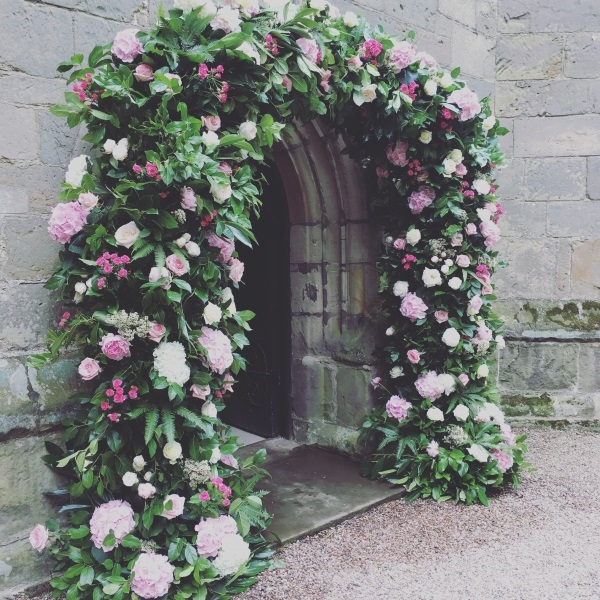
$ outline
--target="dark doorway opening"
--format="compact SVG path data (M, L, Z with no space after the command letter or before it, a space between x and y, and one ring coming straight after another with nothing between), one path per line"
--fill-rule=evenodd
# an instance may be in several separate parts
M256 315L250 323L252 330L248 334L250 344L240 352L248 362L247 370L238 374L233 394L229 397L221 418L228 424L263 437L289 437L291 424L290 382L291 372L291 329L289 238L289 213L283 182L276 166L269 166L264 172L267 181L262 198L263 202L260 218L253 220L253 229L258 243L252 250L237 243L240 258L245 264L243 283L235 293L235 299L238 310L252 310Z

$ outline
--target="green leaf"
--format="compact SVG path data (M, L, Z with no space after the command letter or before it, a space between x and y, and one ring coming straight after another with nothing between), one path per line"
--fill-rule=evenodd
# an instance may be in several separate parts
M157 407L152 407L148 413L146 413L145 432L144 439L146 444L148 444L152 438L155 430L158 424L159 416L159 411Z
M175 441L176 434L175 427L175 420L174 415L170 410L162 409L162 428L163 432L166 437L168 442L171 443Z

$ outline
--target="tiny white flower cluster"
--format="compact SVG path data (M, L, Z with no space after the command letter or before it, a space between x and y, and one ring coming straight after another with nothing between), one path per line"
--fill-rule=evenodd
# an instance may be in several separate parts
M119 334L127 341L132 341L136 335L141 338L147 337L152 325L147 316L140 316L137 312L127 313L124 309L114 314L107 317L106 322L116 328Z
M160 376L166 378L169 383L175 383L182 386L190 379L190 368L186 362L186 352L184 346L179 342L163 342L154 350L154 367Z
M200 487L210 479L211 475L211 468L208 461L196 461L188 459L183 461L183 473L185 477L190 483L191 487L196 489Z

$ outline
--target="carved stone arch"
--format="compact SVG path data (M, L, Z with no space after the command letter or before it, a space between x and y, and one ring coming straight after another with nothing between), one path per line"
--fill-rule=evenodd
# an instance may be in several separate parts
M290 214L291 323L292 339L291 383L293 436L298 441L349 451L355 450L359 427L374 398L369 383L373 375L375 340L381 328L377 321L377 278L375 266L381 241L380 229L370 222L364 179L359 165L342 153L343 143L325 122L315 121L296 129L291 138L279 146L275 161L284 183Z

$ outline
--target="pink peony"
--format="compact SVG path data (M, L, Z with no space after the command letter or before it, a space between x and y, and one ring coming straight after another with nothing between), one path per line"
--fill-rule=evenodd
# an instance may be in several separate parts
M89 524L91 534L91 538L96 548L100 548L106 552L119 545L120 541L135 528L134 513L129 503L125 501L117 500L112 500L97 507L94 511ZM112 532L117 540L113 546L103 546L104 539Z
M317 43L313 39L305 38L298 38L297 43L300 48L302 52L307 58L313 62L318 62L320 52Z
M498 468L504 473L514 465L514 461L512 456L506 452L496 449L491 451L492 458L498 461Z
M456 257L455 261L457 265L458 266L462 268L467 268L470 264L470 260L468 256L467 255L463 255L461 254Z
M148 333L148 338L152 341L159 344L166 333L166 328L163 324L153 323Z
M231 280L235 283L239 283L243 277L244 269L244 263L240 261L236 258L230 260L230 267L229 276Z
M189 187L183 187L181 191L181 205L183 209L190 210L196 210L197 206L197 202L196 195L193 189Z
M126 63L131 63L135 58L143 52L143 46L139 39L136 36L139 30L135 29L127 29L121 31L116 34L111 51L117 58Z
M402 396L395 395L390 398L386 404L386 410L387 414L391 417L397 418L400 422L406 419L409 410L412 406L412 404L406 401Z
M202 116L201 118L203 126L210 131L217 131L221 126L221 120L219 116Z
M419 351L415 349L412 349L407 352L407 357L409 361L413 364L418 364L420 360L421 356Z
M46 547L48 542L49 536L49 532L45 526L38 524L31 532L29 536L29 541L33 549L41 553Z
M408 293L402 300L400 311L402 315L413 321L426 317L427 306L415 293Z
M167 257L165 262L166 266L173 274L177 276L181 276L188 272L189 268L188 262L174 254Z
M211 231L206 234L206 239L210 246L220 249L220 252L216 260L222 263L226 263L230 261L232 254L235 250L235 245L232 241L218 237L216 234Z
M420 214L427 206L431 205L435 197L435 193L433 189L427 186L420 186L418 191L412 192L408 200L409 207L413 214Z
M427 453L430 457L435 458L439 453L439 445L436 441L432 440L428 445L426 451Z
M386 155L390 163L394 164L392 165L403 167L407 165L409 161L407 155L409 144L406 142L400 140L395 143L395 147L392 143L387 147Z
M462 373L458 375L458 378L462 384L466 386L469 380L468 374Z
M467 235L475 235L477 232L477 228L475 224L473 223L468 223L465 228L465 231Z
M52 239L64 244L69 243L73 236L79 232L87 222L87 215L86 211L79 202L57 204L53 210L49 222L48 230Z
M482 111L477 95L466 87L461 89L453 91L448 98L448 103L456 104L461 110L459 121L465 121L471 119Z
M196 385L198 384L193 384L190 388L191 393L192 391L192 396L204 400L210 395L211 389L209 385L202 386Z
M477 328L477 332L474 338L477 341L483 342L492 340L493 334L492 330L484 324L482 324Z
M205 558L216 556L222 544L223 538L227 535L238 534L237 524L234 519L228 515L223 515L217 518L211 518L201 519L199 523L194 527L198 534L196 544L199 555Z
M102 370L99 363L95 360L91 358L85 358L80 364L78 368L78 372L84 381L88 381L96 377Z
M442 310L439 310L434 313L434 317L439 324L443 323L447 321L448 321L449 316L447 312Z
M486 248L491 249L500 239L500 230L497 225L490 221L482 221L479 227L481 233L485 239L484 241Z
M199 339L199 344L203 347L207 354L208 363L212 371L222 374L230 367L233 362L231 343L228 337L220 331L207 327L201 327L202 335Z
M439 381L437 373L434 371L429 371L429 372L419 377L415 383L415 386L419 394L424 398L426 398L433 402L434 401L441 397L444 392L444 387L443 383Z
M154 73L153 69L150 65L146 64L141 64L136 67L134 74L134 78L139 82L148 82L154 80Z
M169 561L167 557L163 555L152 553L141 553L132 568L132 573L134 576L131 582L131 591L142 598L147 599L161 598L168 593L170 586L174 579L173 575L175 568Z
M130 343L121 336L110 333L102 337L100 344L102 352L110 359L115 360L121 360L126 357L130 357Z
M94 194L90 192L80 194L78 198L78 202L88 215L94 207L98 204L99 198Z
M390 68L394 73L398 73L403 69L412 64L417 60L417 55L415 46L411 43L407 41L403 41L394 46L387 54L387 62Z
M181 515L183 512L184 505L186 500L185 497L180 496L175 494L171 494L165 497L165 504L170 501L172 505L170 509L164 508L162 514L160 515L170 520Z

